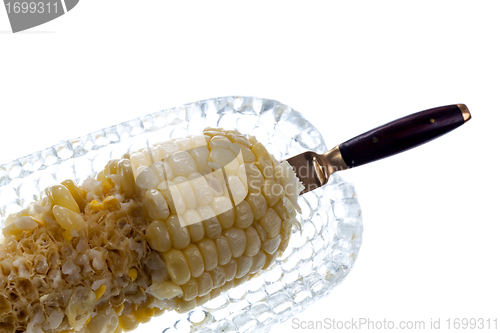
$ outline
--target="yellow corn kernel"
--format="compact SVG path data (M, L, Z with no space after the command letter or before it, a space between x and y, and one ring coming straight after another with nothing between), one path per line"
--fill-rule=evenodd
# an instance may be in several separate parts
M55 205L52 210L56 220L60 226L66 230L74 230L79 231L85 226L85 221L81 215L69 209L59 205Z
M124 308L124 304L122 303L121 305L114 308L114 312L115 311L117 315L120 315L122 312Z
M146 308L143 308L144 314L148 317L153 317L155 313L154 309L148 307L144 307Z
M107 286L103 284L104 285L99 286L94 292L96 296L96 300L99 300L106 291L107 290Z
M80 209L80 211L84 211L84 209L86 205L85 199L86 195L85 191L78 186L77 185L74 181L70 180L66 180L61 183L61 184L67 188L74 199L78 205Z
M135 281L137 279L138 273L136 269L133 268L129 270L128 275L131 280L131 281Z
M103 203L96 200L92 200L89 205L90 213L93 214L103 210L104 208L104 207Z
M104 194L107 194L110 190L114 188L115 184L107 177L103 180L103 190Z
M119 318L119 323L121 327L124 331L130 331L135 329L138 327L139 323L135 317L133 313L128 313L130 314L124 315L122 314Z
M117 172L121 177L121 186L126 198L133 198L135 191L135 180L133 172L132 162L127 159L121 159L117 164Z
M103 181L105 177L105 172L103 171L101 171L97 173L96 178L97 180L102 182Z
M165 311L165 309L160 309L155 307L156 308L153 308L155 318L156 317L162 315Z
M80 213L80 208L68 189L62 185L55 185L48 188L47 192L50 197L55 205L59 205L71 210L76 213Z
M138 287L139 292L143 295L146 295L145 290L143 287L139 286Z
M150 321L151 317L152 316L148 316L146 312L144 311L142 307L138 307L133 313L136 319L141 323L145 323Z
M65 230L62 234L65 240L66 239L67 241L71 241L73 238L73 237L70 230Z
M112 211L120 209L120 204L116 197L112 196L109 196L105 198L102 203L104 208L110 211Z

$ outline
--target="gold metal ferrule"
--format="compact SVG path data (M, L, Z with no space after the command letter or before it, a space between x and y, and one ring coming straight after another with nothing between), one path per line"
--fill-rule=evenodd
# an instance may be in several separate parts
M466 105L462 104L457 104L457 105L459 108L461 110L464 121L464 123L471 119L471 115L469 110Z

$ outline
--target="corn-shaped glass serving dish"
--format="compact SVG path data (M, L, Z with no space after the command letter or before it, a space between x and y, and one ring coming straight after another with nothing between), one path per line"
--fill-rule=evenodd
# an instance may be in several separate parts
M304 309L311 303L327 295L333 287L343 280L352 267L361 244L362 225L360 210L353 187L334 174L328 185L301 196L298 202L303 212L297 216L300 227L295 226L287 248L267 270L236 287L223 292L212 300L186 313L168 312L146 324L140 325L137 331L201 331L205 332L250 331L268 331L275 323L286 320ZM40 199L45 188L71 178L80 183L90 176L101 178L96 173L104 168L109 160L118 159L127 151L136 151L153 143L200 133L207 127L237 128L240 132L254 135L278 161L306 150L325 152L326 147L319 132L297 112L279 102L255 98L228 97L203 101L159 112L124 123L72 140L63 142L44 150L0 166L0 216L2 225L8 215L25 208L30 202Z

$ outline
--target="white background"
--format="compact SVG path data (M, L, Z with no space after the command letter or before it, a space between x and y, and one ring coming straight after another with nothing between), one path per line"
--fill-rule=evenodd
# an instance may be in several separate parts
M67 139L162 109L207 98L230 95L245 95L276 99L302 112L320 130L331 147L367 130L410 113L441 105L464 103L471 109L472 120L444 137L409 152L346 172L341 176L355 184L363 210L365 228L363 245L353 271L330 295L297 316L295 320L351 319L366 318L373 320L424 320L429 330L429 319L441 318L442 330L448 318L500 318L500 244L498 153L500 73L499 3L495 1L271 1L185 1L174 4L165 1L83 0L75 9L58 19L23 33L12 35L5 11L0 7L0 164ZM291 319L273 330L293 331Z

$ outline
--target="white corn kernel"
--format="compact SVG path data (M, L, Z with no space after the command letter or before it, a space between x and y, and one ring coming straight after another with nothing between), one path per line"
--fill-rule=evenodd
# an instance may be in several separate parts
M165 199L161 193L157 190L149 190L144 193L143 199L143 203L149 216L153 219L167 219L170 214L169 208Z
M220 287L218 288L214 288L210 293L210 300L211 300L219 296L222 292Z
M197 202L195 193L192 186L190 182L186 177L182 176L179 176L175 178L174 177L173 181L183 198L187 209L193 209L197 207Z
M243 200L243 201L239 203L236 207L236 213L235 222L234 226L241 229L245 229L251 226L254 221L254 216L250 205L247 201Z
M237 287L243 284L247 281L249 280L250 276L251 275L247 274L240 278L235 278L234 281L234 287Z
M211 204L211 206L223 228L226 229L230 228L234 223L235 213L232 202L228 197L222 196L220 197L215 197Z
M260 237L262 242L265 242L268 238L268 234L266 230L257 222L256 222L251 225L257 230L257 231Z
M149 159L144 153L140 152L137 152L130 154L130 160L135 169L137 169L142 166L148 167L152 164L151 163Z
M222 231L222 227L213 210L210 206L198 206L197 210L203 222L205 233L208 238L215 239L220 235Z
M200 215L196 209L187 209L182 215L188 228L189 228L191 236L191 241L193 242L197 242L203 238L204 236L204 229L202 223L202 219Z
M239 133L228 133L227 136L233 143L236 143L245 147L250 147L251 145L250 141L243 135Z
M264 178L262 174L258 168L254 163L245 163L244 165L240 165L238 171L238 176L242 182L246 180L247 185L248 183L248 191L251 193L259 193L264 183Z
M181 299L178 300L178 306L176 310L180 313L184 313L190 311L194 309L198 306L197 301L197 299L196 298L189 301L185 301Z
M188 246L191 241L189 232L185 222L182 216L178 215L171 215L166 222L167 227L172 240L173 246L176 249L182 249Z
M187 177L191 172L197 171L197 167L195 162L192 156L188 152L184 151L180 151L175 153L167 159L170 165L171 165L173 170L175 174L179 176L183 176Z
M269 238L273 238L279 235L280 234L281 226L282 221L276 212L271 208L269 208L265 215L259 220L259 224L268 232L268 236Z
M183 250L184 255L186 258L192 277L195 278L199 277L204 271L204 262L202 254L199 249L195 244L191 243Z
M268 253L268 254L272 254L276 252L281 242L281 235L279 235L274 238L270 238L263 242L262 245L262 249Z
M228 196L229 194L225 181L222 169L219 168L209 174L205 175L204 177L211 190L214 197L217 196Z
M206 238L204 239L198 243L198 247L200 250L203 257L205 267L205 271L208 272L216 268L218 264L218 257L217 248L215 243L212 239Z
M209 151L207 147L205 146L201 146L195 148L190 151L190 154L193 158L196 163L197 167L200 172L204 173L208 171Z
M262 252L264 251L260 251L252 258L253 260L252 267L251 267L249 272L250 274L254 274L260 271L265 264L266 262L266 255Z
M255 162L255 164L259 169L264 177L264 178L268 179L273 177L274 175L274 167L270 159L266 157L262 156L261 156L257 158L257 162Z
M190 150L192 147L191 139L187 137L185 138L175 140L175 142L179 147L179 149L183 151Z
M191 276L189 266L187 260L182 251L176 249L172 249L168 252L163 254L167 269L172 281L178 285L184 284L188 282Z
M228 149L230 146L232 142L227 138L223 135L217 135L212 137L209 143L209 147L211 151L212 150L218 148Z
M259 235L255 229L251 227L250 227L245 230L247 243L246 248L244 254L246 256L252 257L258 253L261 247L261 241Z
M213 288L213 281L210 273L209 272L205 272L202 274L196 279L198 284L198 296L203 296L208 294Z
M193 172L187 177L194 191L196 198L197 206L209 205L212 201L214 197L213 193L206 179L198 172Z
M251 163L256 161L256 158L252 151L247 147L241 144L238 144L240 150L243 158L244 163Z
M214 270L210 272L213 282L213 288L218 288L224 285L226 278L225 272L221 265L218 265Z
M169 163L165 161L155 161L150 167L155 173L160 181L160 182L167 181L172 181L175 176L173 171Z
M224 236L226 239L231 249L232 255L235 258L237 258L243 254L245 250L247 243L245 232L244 230L236 228L230 228L224 232Z
M135 175L135 179L137 186L138 186L144 189L156 189L160 182L160 180L156 174L150 167L141 166L136 170Z
M283 191L283 187L279 184L273 179L266 179L262 188L262 192L268 204L268 207L271 207L275 205L279 200Z
M197 306L200 306L206 303L210 300L210 294L211 292L207 294L206 295L197 297L196 302L197 300Z
M263 267L262 269L264 270L269 268L269 267L273 265L276 259L279 254L279 251L277 251L272 254L265 253L266 258L266 262Z
M231 192L234 204L237 205L244 200L247 195L247 190L244 186L240 179L237 176L233 175L229 175L228 178L228 185Z
M27 216L23 216L8 225L4 227L2 231L5 236L10 235L18 235L26 231L30 231L36 228L38 225L31 217Z
M180 149L178 145L173 141L169 141L159 146L158 147L162 153L164 159L167 159L175 153L179 151L180 151Z
M220 236L215 239L216 247L217 245L218 260L218 264L221 265L225 265L231 259L232 255L231 250L226 238L224 236Z
M148 158L151 163L152 164L163 159L162 153L158 147L152 146L154 147L148 147L144 149L142 151Z
M210 151L210 159L211 161L220 165L224 168L227 175L236 174L240 165L239 164L237 159L235 155L227 149L221 148L215 148Z
M179 215L183 214L186 209L185 203L180 191L174 183L170 181L166 181L159 184L158 189L162 194L167 201L168 205L174 215L175 214Z
M170 281L165 281L161 282L154 282L147 288L145 292L151 295L160 300L170 299L183 296L183 290L179 285L174 283Z
M183 291L184 295L182 299L185 301L189 301L196 298L198 295L198 284L196 279L192 278L188 281L188 282L181 286Z
M226 281L230 281L234 279L237 271L237 259L233 258L227 263L228 264L222 266L224 270L226 277Z
M237 160L240 165L245 163L243 157L242 153L239 146L236 144L232 143L228 150L233 153Z
M192 146L193 148L202 147L206 147L208 143L204 135L195 135L191 137Z
M253 261L251 257L245 256L244 255L237 258L237 271L235 277L236 278L240 278L244 276L249 272L251 267L252 267Z
M262 194L258 193L250 193L245 200L250 204L255 219L258 220L264 216L268 209L267 201L266 200Z
M146 230L146 238L151 248L159 252L166 252L171 249L172 245L171 238L169 234L168 229L165 223L161 221L155 220L151 222Z
M66 230L73 230L80 231L85 226L85 221L81 215L67 208L62 206L57 205L53 207L53 213L56 220L61 227Z
M92 289L81 286L75 288L69 300L65 313L67 317L69 323L74 330L78 331L83 328L93 312L96 300L96 296Z

